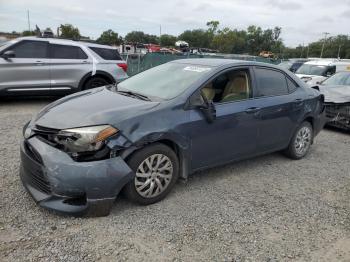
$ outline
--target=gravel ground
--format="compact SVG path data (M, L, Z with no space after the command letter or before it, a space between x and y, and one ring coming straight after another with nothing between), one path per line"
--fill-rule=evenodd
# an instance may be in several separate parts
M304 160L292 161L277 153L197 173L191 176L187 184L178 183L171 194L162 202L147 207L134 205L123 199L117 199L111 214L107 217L97 218L76 218L60 216L38 207L23 188L18 177L19 165L19 142L21 138L21 129L27 120L50 100L0 101L0 134L1 138L0 165L0 261L178 261L201 261L205 260L228 261L350 261L350 134L325 129L317 138L310 153Z

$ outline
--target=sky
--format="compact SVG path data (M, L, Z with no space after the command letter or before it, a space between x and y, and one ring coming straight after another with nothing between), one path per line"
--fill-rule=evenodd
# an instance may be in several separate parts
M162 33L177 35L188 29L206 28L206 21L216 20L220 21L220 27L227 27L241 29L245 29L250 25L257 25L264 29L278 26L282 27L282 37L286 45L292 47L302 44L306 45L321 38L323 32L327 32L331 35L343 34L350 35L350 0L205 0L151 0L147 1L137 0L128 1L110 0L0 0L0 31L19 31L28 30L27 11L29 9L31 29L34 29L36 24L42 29L49 27L55 31L60 24L70 23L79 28L81 34L96 39L103 31L111 29L123 36L132 30L140 30L146 33L160 35L160 25Z

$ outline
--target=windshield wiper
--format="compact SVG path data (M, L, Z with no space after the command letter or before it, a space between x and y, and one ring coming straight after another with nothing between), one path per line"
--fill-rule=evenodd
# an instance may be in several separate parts
M116 92L128 95L134 97L138 98L142 100L149 101L151 101L151 99L145 95L140 94L135 92L129 91L118 90L116 87Z

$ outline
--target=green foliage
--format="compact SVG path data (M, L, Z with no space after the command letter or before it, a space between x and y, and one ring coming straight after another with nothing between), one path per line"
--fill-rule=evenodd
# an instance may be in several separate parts
M143 43L148 44L152 43L155 44L159 43L159 37L158 37L155 35L145 34L144 32L140 31L132 31L125 36L125 40L126 42L135 43Z
M101 44L110 45L119 45L121 44L123 40L121 36L118 36L118 33L114 32L114 31L110 29L108 30L103 32L100 36L96 41Z
M208 35L208 31L203 29L197 29L193 30L187 30L178 36L178 39L181 40L188 42L191 47L199 47L210 48L212 37L209 33Z
M338 52L340 58L345 59L350 59L350 38L345 35L337 35L337 36L326 38L328 39L321 39L306 46L299 45L298 47L294 48L288 48L284 49L284 56L288 58L295 57L299 58L299 57L303 58L308 57L320 57L323 44L324 44L323 58L338 58Z
M278 27L263 29L261 27L253 25L244 30L233 29L227 27L219 29L219 21L212 20L206 23L207 29L200 29L186 30L177 37L169 34L163 34L160 38L155 35L147 34L141 31L133 31L128 33L125 37L125 42L132 43L152 43L170 47L174 45L177 40L182 40L188 42L191 47L199 47L216 49L223 53L229 53L258 55L262 51L270 51L280 58L289 58L320 57L323 44L324 46L323 57L332 58L337 58L337 57L350 59L350 38L346 35L339 35L325 39L321 39L305 46L301 45L294 48L289 48L285 46L281 37L282 28ZM110 29L103 32L97 40L98 43L110 45L120 45L123 41L122 37ZM80 39L79 29L70 24L65 24L60 26L61 36L65 38ZM36 35L35 31L23 31L21 36L29 36Z
M61 34L60 36L64 38L75 39L80 39L81 36L78 28L73 26L74 25L68 24L61 24L60 27Z
M33 31L26 30L22 32L22 36L34 36L37 34L35 33L37 32Z
M164 34L162 35L161 35L160 39L160 43L163 47L164 46L168 47L175 46L175 42L177 41L177 37L172 35Z

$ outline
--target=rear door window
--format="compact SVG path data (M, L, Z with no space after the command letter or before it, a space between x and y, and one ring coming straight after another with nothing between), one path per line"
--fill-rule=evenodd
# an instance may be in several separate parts
M257 92L256 96L258 97L269 96L275 96L288 94L288 90L286 78L284 74L278 71L269 69L261 68L255 68L255 73L257 84Z
M34 41L24 40L14 45L13 47L9 47L6 51L10 50L14 51L15 55L15 58L47 58L47 49L48 43L44 41Z
M122 60L122 59L119 53L116 49L103 48L95 47L89 47L89 48L102 58L105 60Z
M87 59L88 57L85 53L80 47L76 46L63 45L55 44L50 44L50 58L55 59Z

